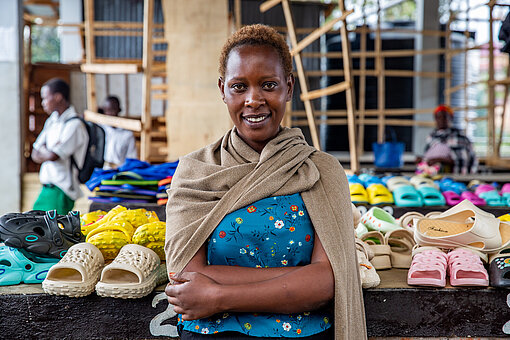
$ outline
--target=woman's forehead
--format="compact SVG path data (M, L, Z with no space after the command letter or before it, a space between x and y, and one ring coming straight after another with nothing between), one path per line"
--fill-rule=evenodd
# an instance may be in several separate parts
M255 73L273 73L279 75L283 72L283 67L277 51L272 46L264 45L241 45L231 50L227 60L225 74L226 77L234 77L240 74L257 72Z

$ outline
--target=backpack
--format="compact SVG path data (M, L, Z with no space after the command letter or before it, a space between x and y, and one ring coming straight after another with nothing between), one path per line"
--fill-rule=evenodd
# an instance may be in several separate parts
M105 133L103 128L97 124L87 121L80 117L71 117L65 123L73 119L79 119L85 126L89 137L83 166L80 170L73 156L71 156L71 167L73 166L78 169L78 178L80 183L84 183L89 180L95 168L102 168L104 164L105 138Z

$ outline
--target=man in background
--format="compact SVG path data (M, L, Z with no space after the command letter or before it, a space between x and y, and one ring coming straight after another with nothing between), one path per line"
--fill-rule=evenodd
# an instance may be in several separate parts
M104 168L108 169L112 168L116 168L124 163L127 158L137 158L137 153L134 136L132 132L127 130L106 125L102 125L105 132L105 152L104 156L105 164ZM108 96L101 106L99 112L111 116L118 116L121 111L120 100L115 96Z
M34 204L33 209L46 211L56 209L58 214L65 214L73 209L75 200L83 195L79 187L78 170L71 164L71 157L75 160L77 166L82 167L85 158L88 141L88 133L82 122L78 119L70 119L78 116L73 106L70 105L70 88L66 82L58 78L53 78L46 82L41 89L42 106L45 112L50 115L34 144L31 156L34 161L41 164L39 176L42 184L42 189Z

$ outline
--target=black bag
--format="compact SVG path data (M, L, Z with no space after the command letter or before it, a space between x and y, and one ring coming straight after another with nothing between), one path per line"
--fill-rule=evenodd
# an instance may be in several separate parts
M80 117L72 117L65 122L67 122L73 119L79 119L86 127L89 138L83 167L80 170L73 156L71 156L71 167L74 166L79 170L78 177L80 183L84 183L89 180L95 168L102 168L104 164L105 138L105 133L102 127L92 122L87 121Z

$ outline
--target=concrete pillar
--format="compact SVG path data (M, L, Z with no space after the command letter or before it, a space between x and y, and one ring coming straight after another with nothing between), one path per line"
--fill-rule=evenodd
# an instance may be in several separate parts
M0 157L0 215L9 212L15 212L20 210L21 200L21 162L22 152L21 129L23 108L22 101L22 41L22 0L2 0L0 15L0 75L0 101L1 105L0 116L0 134L1 138Z
M418 109L421 108L433 108L438 104L439 86L439 82L438 78L433 78L415 77L414 82L414 107ZM416 30L438 30L440 25L438 12L439 0L416 0ZM414 61L414 69L418 72L439 72L439 55L416 55ZM432 129L425 127L413 127L413 153L419 155L423 155L424 143L425 139ZM415 38L415 49L419 50L436 49L440 47L440 38L437 36L428 36L417 34ZM415 120L426 121L433 121L433 111L428 115L421 114L415 116Z

